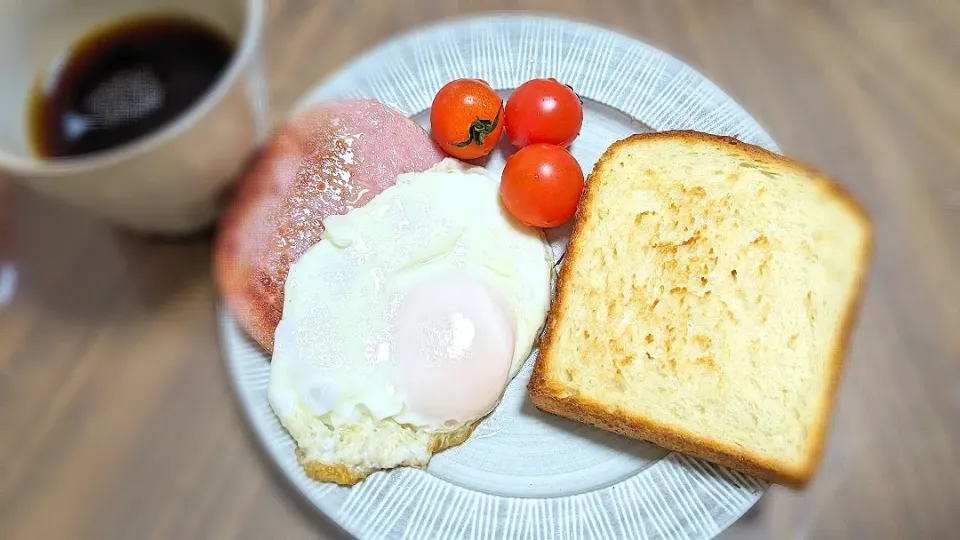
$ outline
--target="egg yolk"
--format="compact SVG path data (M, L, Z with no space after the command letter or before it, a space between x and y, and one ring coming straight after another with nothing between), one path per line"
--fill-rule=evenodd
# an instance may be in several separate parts
M435 280L418 284L404 296L396 312L395 332L391 355L395 362L397 391L404 396L408 412L413 416L432 425L451 427L483 416L496 405L508 381L514 354L515 340L513 318L497 295L482 282L465 273L454 273Z

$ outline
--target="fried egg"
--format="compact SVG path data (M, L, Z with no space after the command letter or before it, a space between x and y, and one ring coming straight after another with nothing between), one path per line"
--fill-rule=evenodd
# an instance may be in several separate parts
M306 471L314 478L351 485L376 470L405 466L426 467L433 452L463 441L478 421L491 412L534 347L550 306L553 255L541 231L521 224L509 215L499 200L499 179L488 171L448 158L425 172L398 175L396 184L351 212L326 218L322 239L291 266L285 287L283 314L276 331L268 391L269 404L298 445L297 454Z

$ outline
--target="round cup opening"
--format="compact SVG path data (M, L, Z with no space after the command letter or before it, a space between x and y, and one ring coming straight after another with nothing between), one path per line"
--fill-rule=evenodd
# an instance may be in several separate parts
M16 174L38 177L48 177L100 168L126 160L162 145L180 134L206 115L232 88L240 74L257 55L261 40L263 13L263 0L236 0L230 3L201 0L145 0L125 2L118 1L98 4L99 9L75 8L69 0L20 10L20 17L8 17L0 22L0 35L6 35L9 45L0 48L0 70L6 82L0 82L0 126L0 162L0 168ZM29 122L29 103L38 80L46 80L74 44L107 25L151 15L183 15L212 27L231 39L233 50L225 68L208 89L176 116L145 134L125 143L101 151L70 157L48 159L37 154L32 146Z

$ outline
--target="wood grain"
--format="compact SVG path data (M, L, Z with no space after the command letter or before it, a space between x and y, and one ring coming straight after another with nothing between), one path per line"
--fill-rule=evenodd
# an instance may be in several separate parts
M345 1L273 0L268 4L268 63L275 120L315 81L385 37L446 16L498 9L548 11L587 18L627 32L686 60L724 88L762 123L787 153L813 163L839 178L864 202L876 221L878 245L870 286L851 347L825 467L813 487L801 494L775 489L723 538L948 538L960 527L960 280L955 279L960 259L960 3L951 1L703 0L676 1L602 0ZM119 233L13 185L0 183L0 269L8 284L16 269L15 293L9 299L0 294L0 537L8 540L222 538L327 538L331 529L279 480L246 431L227 382L216 338L208 240L164 244Z

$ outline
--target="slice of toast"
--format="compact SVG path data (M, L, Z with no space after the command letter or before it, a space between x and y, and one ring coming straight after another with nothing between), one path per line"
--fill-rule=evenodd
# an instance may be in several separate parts
M637 134L610 146L590 174L558 281L557 293L527 393L539 409L630 437L641 439L793 488L805 486L819 466L846 344L857 313L873 248L873 229L869 217L849 195L825 176L787 158L731 138L686 131Z

